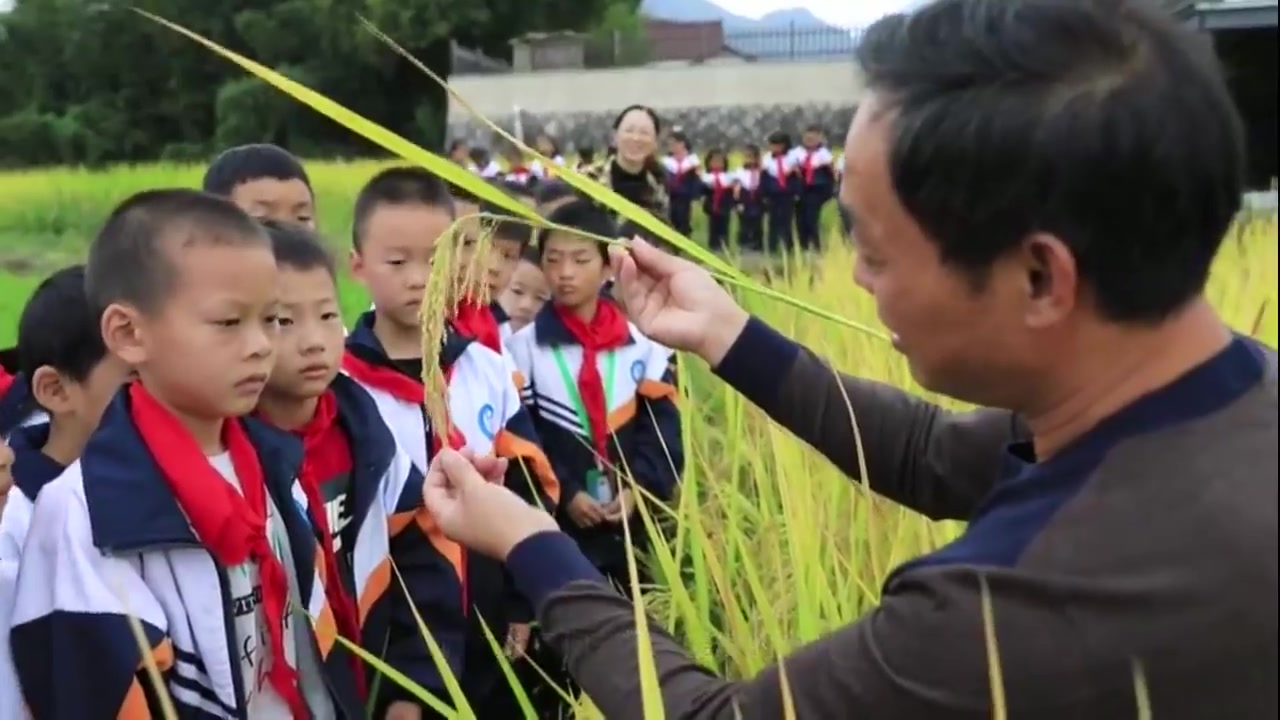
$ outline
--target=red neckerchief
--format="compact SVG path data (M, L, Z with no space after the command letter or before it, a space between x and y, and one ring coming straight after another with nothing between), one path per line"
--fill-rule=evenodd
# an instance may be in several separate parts
M577 379L577 388L588 421L590 434L601 463L608 463L608 440L609 432L605 390L597 363L598 354L624 345L629 338L629 328L625 317L616 304L603 299L598 302L595 314L590 323L585 322L565 307L554 305L555 312L568 331L583 349L583 356Z
M325 481L324 458L345 457L344 466L353 463L350 445L345 433L337 423L338 409L336 397L331 389L320 395L313 417L307 423L291 432L303 442L304 456L298 479L308 502L310 518L318 532L326 568L326 592L339 633L357 644L361 643L361 631L357 607L344 585L335 553L333 539L321 490L321 483ZM363 699L365 693L365 678L363 665L359 657L353 654L351 659L358 689Z
M462 335L469 337L492 350L501 354L503 350L499 325L490 306L478 302L471 298L466 298L456 305L450 318L454 329Z
M723 173L719 171L711 171L712 187L712 211L715 215L719 213L722 199L726 189L723 183Z
M806 148L804 160L802 165L804 180L806 186L813 184L816 169L813 162L813 156L816 151Z
M297 671L285 661L283 619L288 607L288 583L285 568L273 552L267 533L268 498L263 471L256 451L239 420L224 421L222 435L241 488L239 493L212 464L178 418L158 402L141 383L135 382L128 389L133 423L183 512L187 516L197 537L221 565L229 567L253 561L259 570L262 593L262 607L269 643L270 668L266 677L297 718L311 717L299 687Z
M343 369L360 384L388 393L397 400L422 407L425 405L425 389L421 381L410 377L393 368L369 362L357 356L348 350L343 357ZM467 444L457 427L451 425L448 435L449 446L454 449L462 449ZM442 445L437 435L432 432L431 441L432 454L437 453ZM446 387L452 378L452 367L447 367L445 371Z
M0 396L3 396L11 387L15 381L15 376L2 367L0 367Z
M687 171L685 165L688 155L677 156L673 153L671 157L674 164L674 169L671 173L669 179L669 184L671 188L678 189L684 179L684 175Z
M785 165L786 153L775 153L773 156L777 173L777 178L780 184L785 186L786 182L786 170Z

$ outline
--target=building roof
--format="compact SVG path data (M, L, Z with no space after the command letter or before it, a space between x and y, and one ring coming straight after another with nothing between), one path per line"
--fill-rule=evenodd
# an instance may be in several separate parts
M1212 32L1216 31L1261 28L1277 28L1279 14L1277 0L1211 0L1196 2L1192 0L1167 0L1173 9L1175 16L1200 29Z

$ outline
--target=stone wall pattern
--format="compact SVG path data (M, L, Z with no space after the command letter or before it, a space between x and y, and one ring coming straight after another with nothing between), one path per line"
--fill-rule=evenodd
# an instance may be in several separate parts
M759 104L705 107L667 108L658 111L666 131L678 127L692 139L695 152L704 152L708 148L739 149L750 142L763 146L766 135L777 130L789 132L796 143L806 127L816 124L824 130L832 144L841 145L856 108L855 104L815 103L804 104ZM617 110L604 112L569 112L545 113L521 112L519 118L525 142L531 144L538 134L546 133L557 139L564 152L573 152L582 147L595 148L599 154L611 140L611 129ZM473 119L460 119L455 116L448 125L449 139L464 139L472 144L497 149L502 141L487 127ZM488 118L508 132L514 133L517 125L515 114Z

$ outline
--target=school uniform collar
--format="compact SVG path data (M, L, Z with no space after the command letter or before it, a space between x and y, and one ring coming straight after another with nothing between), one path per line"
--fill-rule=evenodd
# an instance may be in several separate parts
M553 303L547 302L542 307L534 318L536 345L544 346L579 345L577 341L564 324L555 310ZM633 333L629 329L627 339L623 346L635 344L636 340ZM614 302L610 298L601 296L600 302Z
M361 385L349 376L340 373L330 385L337 405L337 421L349 441L352 462L351 495L353 499L354 517L362 518L370 505L375 501L382 477L393 462L397 449L393 435L382 419L375 401Z
M14 484L30 500L34 502L42 488L65 471L66 467L48 456L42 450L49 438L50 426L47 422L36 425L16 428L13 432L8 441L14 455L12 470Z
M398 370L373 331L375 320L374 311L367 311L361 315L348 335L346 343L346 350L359 359L371 364ZM451 367L474 340L448 328L440 356L440 367L445 368Z
M196 546L200 543L132 420L126 385L115 397L105 411L98 428L90 438L80 461L87 507L91 523L94 546L106 552L134 552L156 546ZM292 498L292 484L301 465L303 449L300 439L256 419L246 417L231 421L242 423L260 459L269 497L283 512Z

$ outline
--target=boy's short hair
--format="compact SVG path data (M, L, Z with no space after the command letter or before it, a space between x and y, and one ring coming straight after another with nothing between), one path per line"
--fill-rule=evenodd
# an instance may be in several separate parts
M366 183L356 198L353 222L353 247L357 250L361 249L364 224L375 209L383 205L419 204L444 210L452 217L456 217L450 187L441 178L422 168L410 166L401 166L382 170Z
M556 208L547 219L549 223L566 227L600 237L613 239L618 237L618 227L609 211L601 206L587 199L576 199ZM608 260L608 246L605 242L596 241L603 259ZM539 245L540 259L545 250L546 244L545 240ZM546 232L557 232L553 229Z
M309 178L301 162L289 152L276 145L263 143L243 145L231 148L223 152L212 161L205 173L202 183L203 190L216 195L229 196L238 185L262 178L281 180L299 180L311 189Z
M228 199L192 189L176 188L143 191L132 196L116 207L91 243L85 270L85 290L92 313L97 317L112 303L126 302L145 312L155 311L178 284L172 254L174 248L190 247L198 243L216 245L270 245L266 230Z
M480 212L498 217L495 219L485 219L493 228L493 235L494 239L515 241L519 242L521 249L527 247L533 239L534 229L532 225L520 221L509 211L489 201L483 201L480 205Z
M540 252L538 247L533 245L529 245L522 248L519 259L522 261L531 263L537 266L540 266Z
M83 382L107 355L100 327L100 314L94 312L86 294L86 267L82 263L58 270L41 282L25 305L19 320L17 345L18 369L29 382L40 367L48 366L76 382Z
M783 131L779 130L770 133L767 138L767 142L771 145L782 145L791 146L791 138L789 134Z
M273 253L278 267L302 272L319 269L323 269L336 281L337 276L336 263L334 257L317 234L300 224L270 220L259 220L270 238Z
M552 180L539 184L534 192L534 199L540 207L566 198L579 196L577 190L567 183L560 180Z
M449 184L449 191L454 200L471 204L481 204L481 199L471 191L460 186Z

